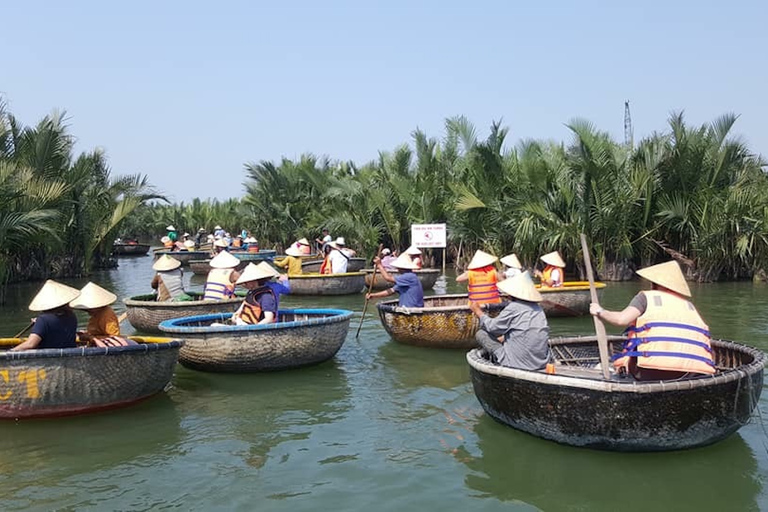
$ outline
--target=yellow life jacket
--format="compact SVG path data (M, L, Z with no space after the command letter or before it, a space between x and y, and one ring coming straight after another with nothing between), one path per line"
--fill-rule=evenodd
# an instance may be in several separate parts
M637 367L648 369L706 374L714 374L716 370L711 350L709 329L691 302L668 292L656 291L644 291L647 301L646 310L627 331L629 336L623 351L614 362L615 366L628 368L629 357L637 357Z
M205 288L204 300L222 300L230 298L234 295L235 285L230 282L230 277L234 269L212 269L208 275Z
M558 287L562 286L563 282L563 277L564 273L562 268L551 265L547 265L542 272L542 277L541 281L543 286L554 287ZM559 278L553 281L553 273L555 270L559 271Z
M248 324L256 324L264 318L264 315L260 303L258 303L257 298L264 293L272 293L274 297L275 295L274 291L270 288L264 288L253 295L253 297L255 304L249 303L247 299L243 302L239 317ZM275 315L274 323L277 321L277 315Z
M478 304L495 303L501 303L500 295L496 285L497 281L497 276L495 268L490 265L480 269L468 270L468 276L469 280L468 289L470 301Z

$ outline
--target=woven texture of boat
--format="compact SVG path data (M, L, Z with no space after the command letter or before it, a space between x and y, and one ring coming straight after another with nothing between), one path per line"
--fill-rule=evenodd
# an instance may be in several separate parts
M475 335L479 327L479 322L468 306L468 296L464 294L456 295L424 296L424 308L411 308L399 307L397 300L380 302L377 306L381 322L387 332L395 341L406 344L437 348L471 348L476 346ZM487 313L493 317L497 316L506 303L487 305Z
M550 343L557 363L554 374L501 367L488 361L478 348L467 354L472 382L476 396L487 413L499 422L539 437L570 445L617 451L660 451L684 449L707 445L725 438L736 431L749 420L761 394L766 356L762 351L725 340L711 340L717 368L717 374L670 381L636 381L630 377L613 376L609 381L603 380L598 369L599 353L595 337L551 338ZM622 337L610 337L611 353L621 351Z
M119 256L134 255L141 256L146 255L149 251L151 245L145 244L113 244L113 253Z
M124 406L140 401L162 391L171 379L183 342L164 338L130 337L139 344L121 347L80 347L64 349L37 349L14 352L6 350L0 351L0 417L6 419L71 415ZM19 343L21 339L1 339L0 344L6 349Z
M216 372L255 372L291 369L321 363L333 357L342 346L346 338L352 313L346 310L324 309L279 310L277 323L260 325L236 326L211 326L213 322L224 323L231 315L205 315L167 321L162 323L160 327L164 332L185 340L185 345L180 353L179 360L185 366L196 370Z
M323 260L324 259L311 259L308 261L302 261L302 272L307 273L319 273ZM365 258L353 257L349 259L347 266L347 271L351 273L361 271L364 267L366 263Z
M162 250L154 252L154 258L157 259L166 254L180 261L183 265L187 266L191 260L197 260L210 258L210 252L202 251L174 251Z
M418 277L422 284L423 289L432 289L441 273L440 269L422 269L413 271ZM375 275L375 279L372 290L382 290L393 286L393 284L384 279L380 272L377 271ZM365 286L369 287L373 278L374 269L365 269L361 270L366 274L365 281ZM387 271L392 276L398 275L401 273L397 270Z
M343 295L359 293L363 290L365 282L365 274L361 272L351 272L342 274L312 274L292 275L288 277L292 295Z
M158 302L154 300L154 294L135 296L124 300L128 320L137 331L145 333L160 333L158 326L162 321L203 314L230 313L234 312L242 302L243 298L235 298L218 301L212 300L202 300L202 294L193 292L187 294L197 299L193 301L173 302L166 301Z
M537 286L537 288L542 295L543 300L540 304L548 317L558 317L581 316L589 314L590 294L589 282L573 281L575 282L565 282L561 287L553 288ZM602 294L602 290L606 287L605 283L595 283L599 299Z
M211 269L210 264L210 258L208 259L202 259L198 260L196 259L190 260L189 265L190 269L194 275L202 275L207 276Z

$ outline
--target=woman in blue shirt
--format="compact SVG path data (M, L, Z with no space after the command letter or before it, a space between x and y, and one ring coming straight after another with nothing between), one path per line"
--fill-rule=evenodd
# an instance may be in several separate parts
M41 312L35 321L28 339L10 350L17 351L31 349L66 348L74 348L76 344L77 318L68 303L80 296L80 291L49 279L28 306L31 311Z
M375 258L374 261L383 278L389 282L395 283L395 286L380 292L367 294L366 299L382 297L388 296L396 292L400 295L398 305L402 307L424 307L423 294L423 288L418 276L412 271L417 269L417 265L411 260L410 256L406 254L402 254L391 265L399 270L399 275L393 276L387 272L386 268L382 264L380 258Z

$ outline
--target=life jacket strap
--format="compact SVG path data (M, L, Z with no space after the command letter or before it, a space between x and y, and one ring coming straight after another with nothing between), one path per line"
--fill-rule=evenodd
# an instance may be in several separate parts
M713 361L709 358L686 353L674 352L641 351L629 351L621 354L621 357L670 357L690 359L705 363L712 367L716 367Z

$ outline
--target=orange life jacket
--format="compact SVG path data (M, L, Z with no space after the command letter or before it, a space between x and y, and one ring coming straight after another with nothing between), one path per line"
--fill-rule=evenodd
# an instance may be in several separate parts
M173 241L167 241L169 242L164 242L164 247L169 248L173 248L175 244Z
M277 303L277 298L273 290L265 287L264 289L259 291L252 296L256 303L254 304L249 303L247 299L243 302L241 311L239 315L242 320L248 324L256 324L264 318L263 312L261 306L256 299L261 295L265 293L272 293ZM277 321L277 315L275 315L274 323Z
M331 274L332 272L332 265L330 260L330 256L326 256L323 261L320 268L320 274Z
M497 281L497 276L495 268L491 265L478 269L468 270L468 275L469 281L468 288L470 301L478 304L495 303L501 303L500 295L496 285Z
M237 248L242 247L242 240L237 238L235 238L232 242L232 247L236 247Z
M221 300L230 298L234 295L235 285L229 280L234 269L212 269L209 273L206 281L205 288L204 300Z
M551 265L547 265L542 272L542 285L550 287L558 287L562 286L563 282L563 268ZM553 272L557 270L559 275L558 280L553 280Z
M646 310L627 331L629 338L625 344L623 352L617 356L613 364L617 367L625 367L628 371L629 357L637 357L637 367L648 369L706 374L712 374L716 372L711 350L709 329L691 302L668 292L656 291L644 291L647 301Z
M259 251L259 247L258 245L253 243L249 243L247 248L247 252L252 253L258 253Z

